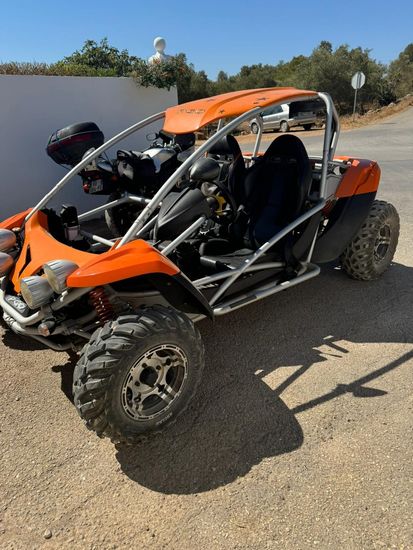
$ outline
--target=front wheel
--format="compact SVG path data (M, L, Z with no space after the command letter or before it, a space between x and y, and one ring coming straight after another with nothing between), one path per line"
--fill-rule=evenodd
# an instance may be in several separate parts
M200 381L204 364L204 350L198 330L187 316L170 308L154 306L143 309L140 313L122 316L98 329L83 350L79 361L75 368L73 389L75 406L88 428L94 431L101 437L108 437L115 443L136 443L144 435L156 432L174 420L188 405Z
M389 266L392 260L398 243L400 223L397 211L393 205L384 201L376 201L373 202L369 215L354 238L346 248L341 257L341 263L344 270L351 278L366 281L377 279Z
M304 124L303 127L305 131L309 131L313 128L313 124Z

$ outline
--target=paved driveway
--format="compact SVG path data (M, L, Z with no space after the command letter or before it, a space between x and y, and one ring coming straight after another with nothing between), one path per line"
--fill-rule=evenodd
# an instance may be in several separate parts
M369 128L343 133L338 152L378 159L384 172L379 197L393 202L401 213L402 232L393 267L378 281L369 284L352 281L334 267L325 267L320 277L291 290L217 320L214 326L205 321L200 325L207 347L207 365L202 387L188 414L164 435L149 444L122 451L86 431L64 392L70 378L71 365L67 355L41 350L3 330L0 351L1 386L0 419L1 520L0 548L160 548L339 549L412 548L412 477L413 257L413 109ZM318 138L304 138L312 152Z

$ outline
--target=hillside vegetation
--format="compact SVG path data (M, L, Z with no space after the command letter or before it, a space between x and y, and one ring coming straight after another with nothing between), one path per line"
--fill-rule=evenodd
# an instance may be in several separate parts
M219 72L216 80L210 80L204 70L197 71L182 53L172 57L168 63L150 65L143 59L129 54L128 50L120 50L112 46L105 37L98 43L88 39L81 49L55 63L50 64L34 62L30 63L6 62L0 63L0 74L18 74L80 76L132 76L139 85L166 88L177 85L179 102L183 102L240 89L280 86L293 86L306 89L313 89L327 92L331 94L340 112L347 113L351 111L354 92L350 84L351 77L358 69L366 74L366 83L359 93L359 103L361 112L391 103L413 91L413 43L408 44L397 58L387 66L373 59L369 49L351 48L345 44L333 49L331 42L322 41L309 56L299 55L288 61L281 61L275 65L265 64L244 65L236 75L229 75L223 71Z

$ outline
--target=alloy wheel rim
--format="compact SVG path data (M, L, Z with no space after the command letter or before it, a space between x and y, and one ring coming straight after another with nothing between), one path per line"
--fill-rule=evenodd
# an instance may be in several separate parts
M389 249L391 241L391 230L389 224L383 224L380 229L374 245L374 258L376 263L380 263L385 259Z
M188 361L185 353L179 346L168 344L164 344L151 348L139 357L127 374L121 390L122 406L125 413L131 418L138 421L150 420L166 412L181 393L188 374Z

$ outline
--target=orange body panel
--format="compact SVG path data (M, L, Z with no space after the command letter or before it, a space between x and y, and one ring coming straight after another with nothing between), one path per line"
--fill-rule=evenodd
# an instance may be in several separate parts
M54 239L47 229L47 216L41 212L37 212L25 225L25 237L22 250L11 275L11 279L16 291L20 291L20 278L37 274L44 264L49 261L63 259L75 262L79 267L70 277L70 286L76 287L97 286L126 278L154 272L173 275L179 272L175 265L143 240L134 241L119 249L111 249L99 255L77 250ZM30 262L26 261L30 255Z
M2 222L0 222L0 228L8 229L12 229L16 227L21 227L22 224L24 220L27 215L31 210L31 208L27 209L27 210L20 213L14 215L8 218Z
M351 164L345 173L335 194L337 198L348 197L357 194L363 194L377 191L379 184L381 172L377 162L364 159L355 159L348 157L340 156L334 158L341 160L350 161Z
M93 255L94 259L82 266L68 277L68 285L71 287L83 287L104 285L115 281L146 274L157 273L163 273L171 276L179 273L179 269L169 260L163 256L155 249L143 240L137 240L129 243L118 249L112 249L105 253L98 255Z
M165 113L164 131L175 134L185 133L197 131L204 126L217 120L223 118L238 116L251 110L257 107L264 108L277 102L285 102L296 99L312 96L316 97L317 93L313 91L301 90L290 87L280 87L278 88L266 88L231 92L204 99L196 100L168 108Z

